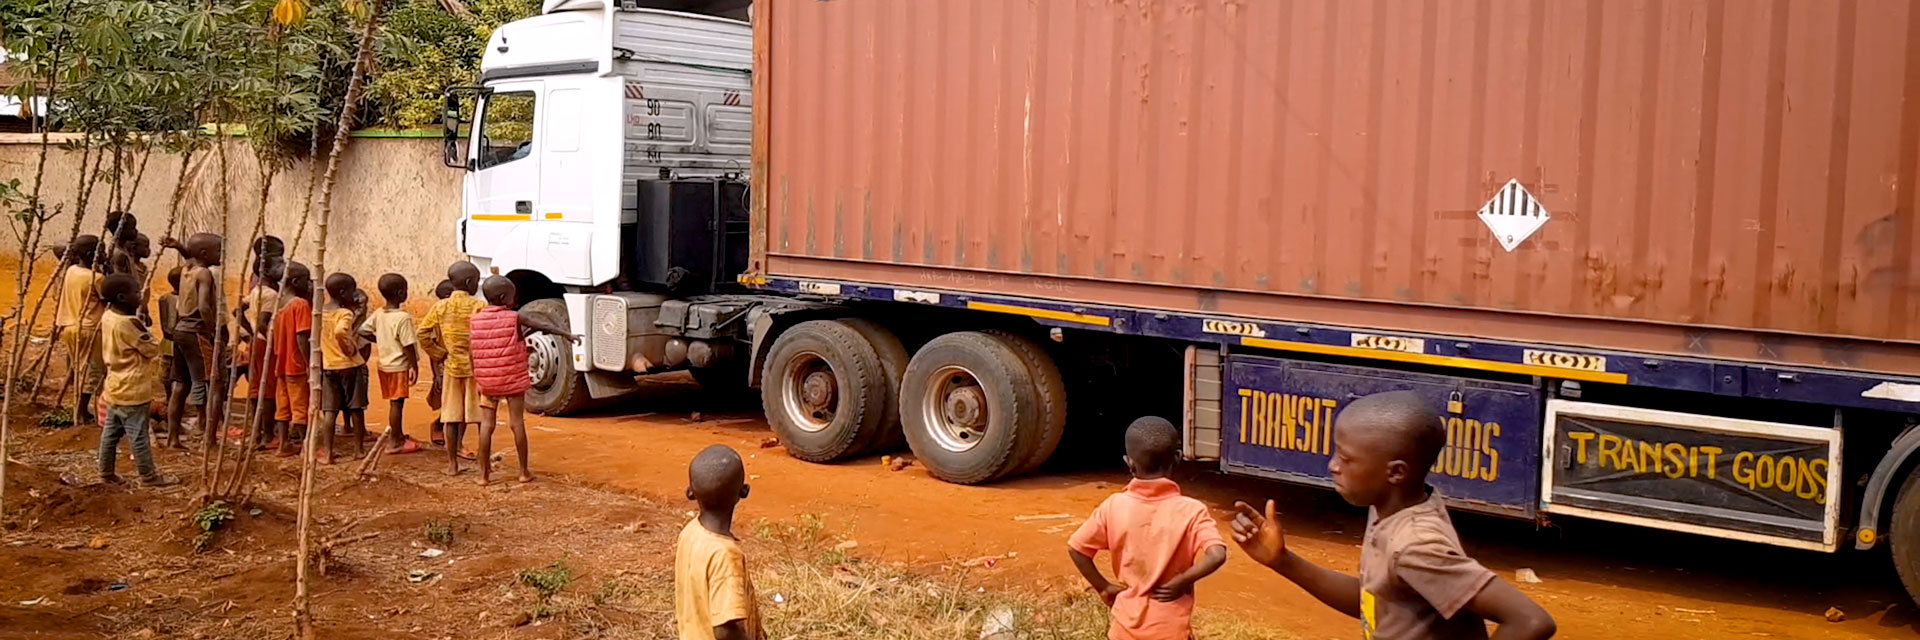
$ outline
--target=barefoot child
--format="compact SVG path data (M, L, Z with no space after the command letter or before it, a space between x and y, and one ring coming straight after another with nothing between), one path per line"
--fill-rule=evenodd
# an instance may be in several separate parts
M430 442L436 446L445 446L446 442L440 415L444 385L444 366L447 356L446 350L433 340L421 340L420 350L425 352L430 362L432 380L428 398L428 404L434 418L430 434ZM443 280L435 287L434 294L437 300L446 300L455 289L451 280Z
M94 396L100 392L105 373L101 357L99 329L103 308L98 288L103 277L90 267L100 245L99 237L91 235L79 235L66 246L56 248L63 262L69 265L63 270L55 322L61 343L69 355L69 371L75 372L79 389L79 415L74 417L79 425L95 425L95 412L91 409Z
M289 263L286 268L286 286L288 300L275 315L281 320L272 324L274 366L280 374L275 385L275 439L269 444L282 458L298 454L293 441L306 431L310 410L311 390L309 379L312 319L311 312L312 281L309 268L302 263Z
M532 481L524 414L526 392L531 386L528 364L529 352L521 336L521 328L554 335L577 343L577 337L563 328L540 319L522 315L513 310L517 302L516 286L506 277L494 276L485 280L483 294L491 304L470 318L471 342L476 384L483 397L479 438L479 484L486 485L490 479L492 434L499 421L500 408L508 411L515 441L521 482Z
M211 233L195 233L187 239L182 250L187 262L183 274L180 306L174 329L181 341L176 346L186 361L191 380L187 401L189 411L198 414L205 434L205 444L210 450L219 430L223 391L218 388L223 372L215 353L215 340L220 320L218 313L219 280L216 272L221 260L222 237Z
M480 271L474 264L462 261L449 266L448 279L453 282L455 290L447 299L437 302L421 321L418 330L422 341L432 343L448 355L444 364L445 380L442 396L441 419L446 429L446 446L449 464L448 475L458 475L460 457L474 458L461 448L461 440L467 425L480 423L479 391L474 384L474 371L470 338L470 317L487 304L475 296L480 282Z
M155 400L155 361L159 354L159 340L135 317L142 302L139 280L130 274L115 274L106 278L101 285L101 297L109 307L101 319L101 351L107 370L102 400L109 408L98 452L98 468L103 481L113 483L121 482L115 471L118 445L123 436L128 439L142 483L148 486L164 486L178 483L175 478L161 474L156 469L149 443L149 426L150 406Z
M363 339L372 342L377 348L381 396L389 402L387 454L415 453L420 449L420 444L404 432L404 407L413 385L417 381L420 350L413 317L401 308L409 296L407 279L396 273L386 273L379 278L378 287L385 306L371 315L360 329Z
M1334 426L1335 452L1328 465L1337 492L1351 504L1370 508L1358 577L1319 567L1289 550L1273 501L1267 500L1263 514L1242 501L1237 503L1232 535L1249 557L1294 582L1323 603L1361 621L1363 637L1377 640L1416 639L1488 639L1487 620L1498 624L1494 638L1545 640L1557 631L1552 617L1525 595L1464 554L1440 495L1425 483L1426 476L1446 443L1447 434L1438 414L1414 391L1394 391L1359 398L1339 413Z
M687 498L698 503L699 514L683 528L676 542L674 576L676 626L680 640L760 640L764 639L754 590L742 551L731 529L736 505L751 493L746 483L743 462L736 452L723 445L711 445L700 452L690 464Z
M1193 584L1217 571L1226 562L1226 545L1204 503L1182 495L1179 486L1168 477L1178 460L1179 433L1166 419L1145 416L1130 424L1125 435L1125 461L1134 479L1122 491L1106 499L1068 540L1069 555L1081 574L1112 610L1108 636L1112 640L1186 640L1192 636L1191 618L1194 608ZM1106 580L1094 563L1094 556L1103 549L1111 552L1110 562L1119 582Z
M358 283L350 274L334 273L327 277L325 285L328 296L322 315L320 334L323 372L320 423L311 437L317 437L316 457L321 464L331 464L335 447L334 429L338 418L345 418L351 438L358 444L359 434L353 431L354 415L365 410L362 370L366 362L361 355L361 339L356 329L364 319L356 308Z
M257 258L253 264L255 284L233 311L239 330L239 343L245 347L245 363L236 372L248 379L250 399L248 413L243 423L253 423L261 403L265 403L266 418L270 418L273 410L275 376L264 364L270 336L268 334L273 314L281 305L285 296L280 292L285 268L283 262ZM251 444L258 445L264 443L271 429L266 425L260 425L255 430L257 441ZM256 242L256 249L262 243Z
M172 290L159 298L160 325L163 337L162 350L162 370L166 407L165 422L157 440L165 440L164 445L183 450L186 446L181 440L181 420L184 409L187 387L190 382L185 360L178 354L177 345L180 337L172 330L178 315L180 301L178 292L181 287L182 267L176 266L167 271L166 280Z

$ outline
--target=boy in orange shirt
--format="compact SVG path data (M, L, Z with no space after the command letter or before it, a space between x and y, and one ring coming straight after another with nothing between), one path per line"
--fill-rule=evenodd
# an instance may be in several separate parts
M1191 620L1194 606L1193 584L1218 570L1226 562L1227 546L1205 504L1181 494L1179 486L1168 478L1178 460L1179 433L1166 419L1144 416L1127 427L1125 460L1134 478L1123 491L1106 499L1068 540L1069 554L1077 569L1112 610L1108 636L1111 640L1187 640L1192 637ZM1111 565L1119 581L1108 581L1095 565L1094 556L1101 550L1111 551Z
M312 295L311 271L305 264L289 263L286 268L286 289L289 296L287 301L275 315L280 320L271 324L275 365L280 376L274 378L275 410L275 439L268 445L282 457L289 457L300 453L293 441L304 433L309 422L311 390L309 378L312 317L309 299Z

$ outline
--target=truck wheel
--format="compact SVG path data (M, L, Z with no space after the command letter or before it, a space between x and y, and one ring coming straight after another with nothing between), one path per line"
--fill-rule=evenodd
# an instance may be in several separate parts
M901 392L906 437L914 453L936 478L960 484L978 484L1016 473L1042 437L1036 427L1042 416L1040 393L1021 355L1003 337L975 332L947 334L934 339L913 356L903 377Z
M1033 448L1011 475L1025 474L1039 468L1050 459L1062 440L1067 422L1067 396L1064 379L1058 367L1040 342L1023 335L1003 330L988 330L988 334L1001 338L1020 356L1033 380L1041 417L1033 426L1040 431Z
M1890 550L1897 574L1911 597L1920 602L1920 468L1909 472L1898 491L1892 511L1888 529Z
M538 414L558 416L578 412L591 403L583 373L573 370L572 359L573 344L564 339L541 333L529 335L525 340L529 350L529 371L533 385L526 394L526 408ZM547 298L526 303L518 312L525 316L539 318L562 327L569 326L567 309L561 299Z
M901 418L900 383L911 358L900 340L890 331L879 323L867 319L847 318L839 321L860 333L875 351L881 365L887 397L881 428L873 445L866 453L890 452L907 446Z
M762 403L767 420L793 457L813 462L828 462L858 454L875 442L885 417L889 397L880 358L859 332L840 321L818 320L799 323L779 336L768 356L762 378Z

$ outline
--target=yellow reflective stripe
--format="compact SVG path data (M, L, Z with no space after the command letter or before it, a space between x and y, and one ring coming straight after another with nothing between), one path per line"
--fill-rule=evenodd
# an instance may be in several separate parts
M545 213L545 218L549 220L555 220L564 218L562 213Z
M969 301L967 305L969 309L1018 315L1099 326L1110 326L1112 320L1108 317L992 303Z
M1622 384L1628 383L1628 376L1623 373L1599 372L1448 356L1274 340L1263 338L1242 337L1241 343L1246 346L1279 350L1450 367L1574 380Z
M526 214L477 214L472 216L472 219L478 221L527 221L531 219L531 216Z

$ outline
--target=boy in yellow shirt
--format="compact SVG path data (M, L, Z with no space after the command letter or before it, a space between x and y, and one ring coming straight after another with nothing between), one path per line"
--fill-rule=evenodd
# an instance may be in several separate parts
M63 270L55 322L59 337L70 358L69 371L76 372L79 389L79 414L75 418L79 425L95 425L95 412L92 408L94 396L100 392L104 376L99 330L103 308L98 290L102 277L90 267L99 248L99 237L91 235L80 235L63 248L57 249L67 266Z
M101 399L109 408L98 451L98 468L103 482L121 483L115 469L118 444L123 437L128 438L142 483L148 486L166 486L178 483L176 478L159 473L154 463L149 440L150 406L157 398L157 378L154 364L159 355L159 341L136 316L141 305L140 282L130 274L115 274L103 279L100 296L110 308L102 317L100 353L107 369Z
M327 277L325 285L329 298L323 311L320 339L324 372L322 378L321 419L318 430L310 436L320 438L316 454L321 464L331 464L334 450L334 429L336 420L344 416L356 445L361 442L353 425L364 425L367 378L363 375L365 363L362 349L365 345L357 330L364 320L365 305L356 303L362 295L359 291L357 282L350 274L334 273Z
M764 640L755 595L743 553L731 529L736 504L747 497L751 488L746 484L743 462L736 452L723 445L712 445L701 451L690 464L687 497L699 504L699 515L684 527L675 546L675 607L678 636L681 640Z

